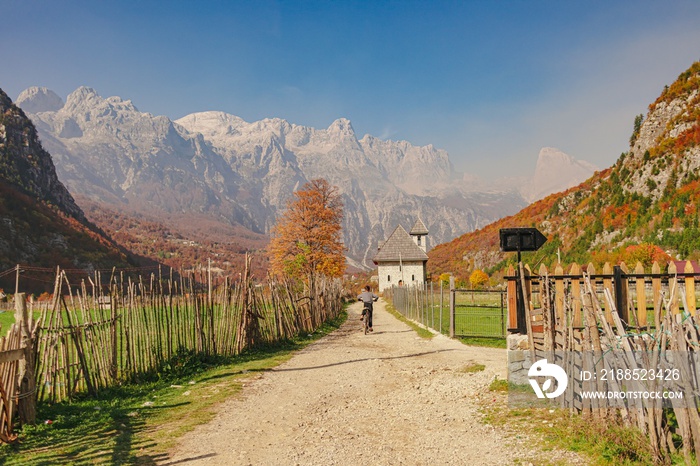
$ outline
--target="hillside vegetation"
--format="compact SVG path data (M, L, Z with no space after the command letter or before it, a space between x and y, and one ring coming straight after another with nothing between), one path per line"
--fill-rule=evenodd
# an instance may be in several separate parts
M532 204L514 215L435 247L429 254L429 272L434 276L450 271L465 280L473 269L484 269L492 274L501 271L507 263L516 261L515 254L499 252L499 228L536 227L548 237L548 241L539 252L523 253L523 260L533 264L542 262L548 265L557 261L557 253L564 265L573 262L594 264L641 261L647 268L654 260L687 259L700 259L700 62L696 62L671 85L666 87L656 101L650 105L647 115L635 117L629 152L622 153L614 166L597 173L580 185Z
M77 201L83 208L86 216L123 248L140 257L149 258L177 271L210 266L214 274L236 274L244 269L246 253L252 253L252 275L259 279L264 278L268 268L267 257L263 252L266 248L267 238L260 234L255 234L244 228L222 224L206 216L196 217L190 215L185 219L175 216L159 221L145 215L136 213L127 213L111 209L108 204L99 204L82 196L76 196Z

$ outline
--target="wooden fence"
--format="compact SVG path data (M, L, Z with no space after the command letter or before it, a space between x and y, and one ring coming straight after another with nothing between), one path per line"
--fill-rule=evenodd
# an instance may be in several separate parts
M218 287L213 287L208 277L191 277L175 280L152 276L147 280L115 279L109 284L109 295L102 295L99 275L89 284L83 283L75 290L63 274L58 274L56 282L55 301L52 309L41 315L37 354L38 399L54 402L69 398L83 390L92 394L122 381L137 381L140 377L163 368L165 364L178 364L177 355L192 353L214 356L232 356L257 345L286 340L301 332L311 332L329 318L337 316L342 309L340 284L331 280L323 280L312 289L299 289L291 282L271 282L255 285L246 279L234 284L226 280Z
M506 338L506 324L505 290L455 289L454 278L451 277L449 287L441 283L437 284L433 282L417 285L401 287L394 286L383 290L383 296L393 305L394 309L406 317L436 331L453 337L458 336L471 337Z
M671 289L683 289L683 293L678 290L669 302L670 311L675 314L679 314L682 304L691 315L696 314L700 270L696 270L692 262L686 260L681 271L674 261L669 264L666 272L662 272L659 264L655 262L648 273L639 261L632 271L623 263L614 267L607 262L599 274L591 263L584 268L575 263L570 265L566 274L562 265L558 263L551 272L542 264L535 275L527 264L523 267L522 280L515 273L515 269L511 266L507 272L508 286L508 306L509 312L508 329L518 328L517 319L516 288L518 279L522 281L527 298L525 302L526 306L532 305L536 308L540 306L540 298L539 277L547 276L552 282L557 298L554 306L559 319L563 319L567 292L571 300L571 313L572 325L577 328L583 328L583 317L582 306L579 296L584 280L584 275L590 277L591 282L604 306L607 321L612 322L611 309L615 306L621 319L629 326L641 329L658 326L658 322L649 319L655 306L663 294L668 298ZM613 302L609 303L603 299L606 289L613 297ZM540 325L535 317L533 323L536 332Z
M157 371L176 371L184 359L193 355L218 356L233 356L255 346L287 340L301 333L311 333L326 321L339 315L342 310L342 286L338 280L319 278L306 285L290 281L275 281L253 284L247 268L236 284L225 278L215 284L207 272L179 277L155 275L136 278L113 275L104 283L100 274L78 283L70 283L65 273L59 270L56 275L51 305L27 312L29 323L24 326L14 325L6 337L0 339L0 441L13 441L12 424L18 394L53 403L66 400L81 392L96 394L102 389L128 381L137 381ZM28 366L34 369L29 378L17 371L22 362L24 358ZM24 295L20 293L17 301L27 308ZM28 342L33 350L27 356L23 353ZM32 386L20 387L21 382Z
M5 337L0 337L0 442L14 442L17 438L13 431L13 423L15 414L19 414L21 423L34 423L36 415L34 372L34 348L33 343L37 332L36 322L29 316L24 299L24 294L19 294L15 314L16 323L12 324Z
M667 462L677 448L681 448L687 465L700 460L700 416L698 412L700 392L700 368L697 363L700 353L700 321L696 316L697 283L700 272L687 261L680 272L676 263L671 263L664 274L656 263L649 273L638 263L631 274L625 264L613 268L607 263L599 275L590 264L584 271L574 263L566 272L562 266L556 265L552 273L542 265L535 276L526 265L517 275L512 267L508 275L509 328L517 328L517 298L516 287L518 280L523 288L525 316L532 361L547 359L565 368L567 374L580 374L602 364L605 370L619 370L618 374L640 374L651 367L671 367L679 374L675 387L686 395L684 402L662 407L658 402L643 402L624 400L613 408L599 400L582 398L579 393L635 387L659 387L657 380L644 385L627 379L622 383L614 378L603 383L599 378L580 379L570 384L560 400L574 411L594 418L599 422L616 419L637 427L649 438L656 460L660 463ZM573 356L587 353L591 358ZM683 439L679 446L673 437Z

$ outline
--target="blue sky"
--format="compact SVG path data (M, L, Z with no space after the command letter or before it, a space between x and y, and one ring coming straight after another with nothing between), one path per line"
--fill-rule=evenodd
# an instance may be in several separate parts
M611 165L627 147L635 115L643 113L664 87L700 57L700 1L576 1L572 0L486 1L159 1L60 1L0 0L0 87L14 99L25 88L35 85L48 87L63 97L84 84L106 97L115 95L132 100L141 111L177 118L196 111L221 110L252 121L275 116L300 125L325 128L340 116L351 120L359 138L366 134L446 149L456 169L487 178L532 173L540 147L551 146L603 168Z

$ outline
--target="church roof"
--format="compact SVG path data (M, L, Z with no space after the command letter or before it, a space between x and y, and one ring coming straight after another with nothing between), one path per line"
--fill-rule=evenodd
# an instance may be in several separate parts
M415 223L410 232L410 235L427 235L429 232L427 228L424 224L420 219L417 219Z
M420 247L416 245L411 237L400 224L379 249L373 260L375 263L387 261L428 261L428 256Z

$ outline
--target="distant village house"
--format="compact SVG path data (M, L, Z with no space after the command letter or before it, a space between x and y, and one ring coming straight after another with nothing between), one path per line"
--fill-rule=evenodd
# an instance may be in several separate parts
M428 230L419 218L408 233L400 224L396 228L386 241L380 243L377 254L373 257L373 262L378 265L378 279L380 292L393 286L406 286L423 285L426 281L427 270L426 266L428 258L427 253L427 240Z

